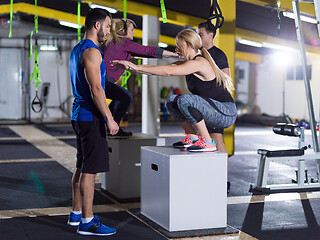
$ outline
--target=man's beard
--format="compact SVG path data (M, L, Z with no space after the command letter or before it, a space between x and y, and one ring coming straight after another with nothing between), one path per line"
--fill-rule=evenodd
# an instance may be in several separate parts
M101 43L105 41L105 35L103 31L101 25L100 28L97 34L98 42L100 42Z

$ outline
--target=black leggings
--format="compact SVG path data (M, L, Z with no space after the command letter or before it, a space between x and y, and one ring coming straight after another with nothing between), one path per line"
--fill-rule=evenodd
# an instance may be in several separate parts
M121 86L106 80L105 85L105 90L106 96L107 98L112 100L112 101L109 106L109 108L111 112L116 123L119 124L120 122L127 112L132 99L132 96L130 92Z

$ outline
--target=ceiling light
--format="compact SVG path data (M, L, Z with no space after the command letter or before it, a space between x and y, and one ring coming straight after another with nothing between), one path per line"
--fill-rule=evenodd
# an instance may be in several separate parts
M298 50L290 47L289 47L277 44L274 44L265 42L261 43L245 39L240 39L242 38L236 40L241 44L242 44L255 47L259 47L259 48L263 47L272 49L288 51L296 51Z
M90 3L88 4L90 8L94 9L95 8L101 8L106 10L113 14L118 12L118 10L114 8L108 7L105 6L92 3Z
M65 21L59 20L59 24L65 26L78 29L79 27L79 25L75 23ZM81 26L80 27L81 29Z
M40 45L40 51L57 51L58 50L58 46L52 45Z
M159 47L166 48L168 47L168 44L160 42L158 44Z
M261 43L252 41L250 40L242 39L238 39L238 41L241 45L242 44L255 47L259 47L259 48L263 46Z
M296 51L298 50L290 47L289 47L281 45L269 43L263 42L263 47L274 49L279 50L292 51Z
M308 16L302 15L300 15L301 22L302 21L310 23L316 24L318 23L316 19ZM294 14L295 13L291 12L285 11L287 12L283 12L283 16L293 19L295 19Z

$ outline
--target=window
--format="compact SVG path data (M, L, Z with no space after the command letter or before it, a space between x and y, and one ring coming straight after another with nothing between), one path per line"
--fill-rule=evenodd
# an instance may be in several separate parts
M303 80L303 70L302 65L298 65L296 66L291 66L287 67L286 75L286 79L289 80ZM308 65L307 68L307 77L310 81L312 78L312 65Z

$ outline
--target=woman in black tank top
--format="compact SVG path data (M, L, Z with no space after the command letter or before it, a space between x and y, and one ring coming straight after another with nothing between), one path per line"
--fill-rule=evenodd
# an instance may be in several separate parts
M236 119L236 108L231 93L234 89L232 79L218 68L208 52L201 45L201 40L198 34L191 30L187 29L180 32L176 37L176 50L179 56L186 61L180 61L167 65L154 66L150 65L136 65L127 61L113 61L112 65L141 73L164 76L174 76L185 75L188 88L192 94L180 95L170 95L166 101L166 105L170 113L179 123L185 131L186 137L174 145L174 147L187 147L188 151L216 151L215 143L208 132L208 128L226 128L232 125Z

